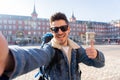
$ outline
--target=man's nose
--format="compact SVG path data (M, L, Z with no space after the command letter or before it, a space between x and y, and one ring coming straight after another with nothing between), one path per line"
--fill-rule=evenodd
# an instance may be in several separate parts
M59 27L58 34L59 34L63 33L61 29Z

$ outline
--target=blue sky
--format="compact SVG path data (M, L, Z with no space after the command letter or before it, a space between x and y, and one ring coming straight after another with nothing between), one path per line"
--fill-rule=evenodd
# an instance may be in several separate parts
M0 14L4 14L19 15L30 16L33 10L34 3L35 1L36 9L37 14L38 12L38 17L41 18L48 18L54 13L59 11L65 13L68 18L70 18L72 14L73 11L74 13L74 14L77 20L85 20L96 21L105 22L109 22L113 20L119 20L120 18L120 0L0 0Z

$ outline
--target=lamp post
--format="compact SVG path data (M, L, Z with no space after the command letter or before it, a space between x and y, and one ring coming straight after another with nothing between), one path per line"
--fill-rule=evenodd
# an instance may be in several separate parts
M90 40L94 40L95 36L95 32L92 31L93 27L90 21L89 21L87 22L86 23L86 45L89 45Z
M88 45L88 32L89 32L88 28L90 24L89 20L87 23L86 21L86 45Z

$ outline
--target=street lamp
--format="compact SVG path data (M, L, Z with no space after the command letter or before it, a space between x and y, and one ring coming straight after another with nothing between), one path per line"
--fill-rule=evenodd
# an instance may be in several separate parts
M94 40L95 36L95 32L92 31L93 27L90 21L89 21L87 22L86 23L86 45L89 45L90 40Z
M88 35L89 29L88 31L90 24L90 22L88 20L86 23L86 45L88 45Z

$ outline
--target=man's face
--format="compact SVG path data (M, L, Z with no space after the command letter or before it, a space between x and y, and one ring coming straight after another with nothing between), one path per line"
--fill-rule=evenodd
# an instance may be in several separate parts
M57 20L53 22L52 22L50 26L51 26L50 29L51 27L51 32L52 32L55 40L61 45L62 45L66 46L67 44L68 35L70 31L70 28L68 24L63 20Z

